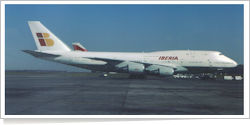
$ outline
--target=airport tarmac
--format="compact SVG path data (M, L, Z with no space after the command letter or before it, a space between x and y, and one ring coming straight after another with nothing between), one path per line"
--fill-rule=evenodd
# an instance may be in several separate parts
M6 93L5 108L6 115L243 115L243 81L204 80L194 79L181 79L149 77L146 79L128 79L126 75L114 75L107 78L99 77L100 74L96 73L81 73L59 72L39 72L29 71L25 72L7 71L6 74Z

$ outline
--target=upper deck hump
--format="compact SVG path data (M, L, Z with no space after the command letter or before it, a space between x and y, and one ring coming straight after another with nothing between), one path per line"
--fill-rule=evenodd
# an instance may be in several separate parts
M198 54L207 54L211 53L216 54L221 52L217 51L213 51L199 50L170 50L166 51L159 51L151 52L151 54L183 54L190 53L195 54L193 53Z

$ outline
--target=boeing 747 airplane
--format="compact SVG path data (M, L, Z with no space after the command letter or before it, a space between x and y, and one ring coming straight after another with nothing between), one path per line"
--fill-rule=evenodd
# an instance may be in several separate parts
M95 52L89 51L80 44L75 42L73 45L75 50L72 50L62 41L49 30L42 24L38 21L29 21L28 23L37 47L37 50L24 50L24 52L28 53L38 58L56 62L64 64L78 67L95 71L107 72L128 73L132 75L148 75L169 76L173 75L177 73L185 72L196 73L203 73L212 72L226 68L236 67L237 63L233 60L228 57L217 51L208 51L186 50L171 50L167 51L145 52L140 53L136 52Z

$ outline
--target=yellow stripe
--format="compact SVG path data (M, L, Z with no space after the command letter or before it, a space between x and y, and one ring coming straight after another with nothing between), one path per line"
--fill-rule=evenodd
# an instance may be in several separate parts
M54 41L51 39L45 39L47 47L48 46L53 46L54 45Z
M49 36L49 33L43 33L43 37L46 38L50 37Z

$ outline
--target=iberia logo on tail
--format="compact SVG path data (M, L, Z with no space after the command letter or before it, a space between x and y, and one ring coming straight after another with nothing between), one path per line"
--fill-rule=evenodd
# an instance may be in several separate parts
M53 46L54 45L54 41L51 39L50 38L50 34L48 33L36 33L37 36L40 44L42 46Z

